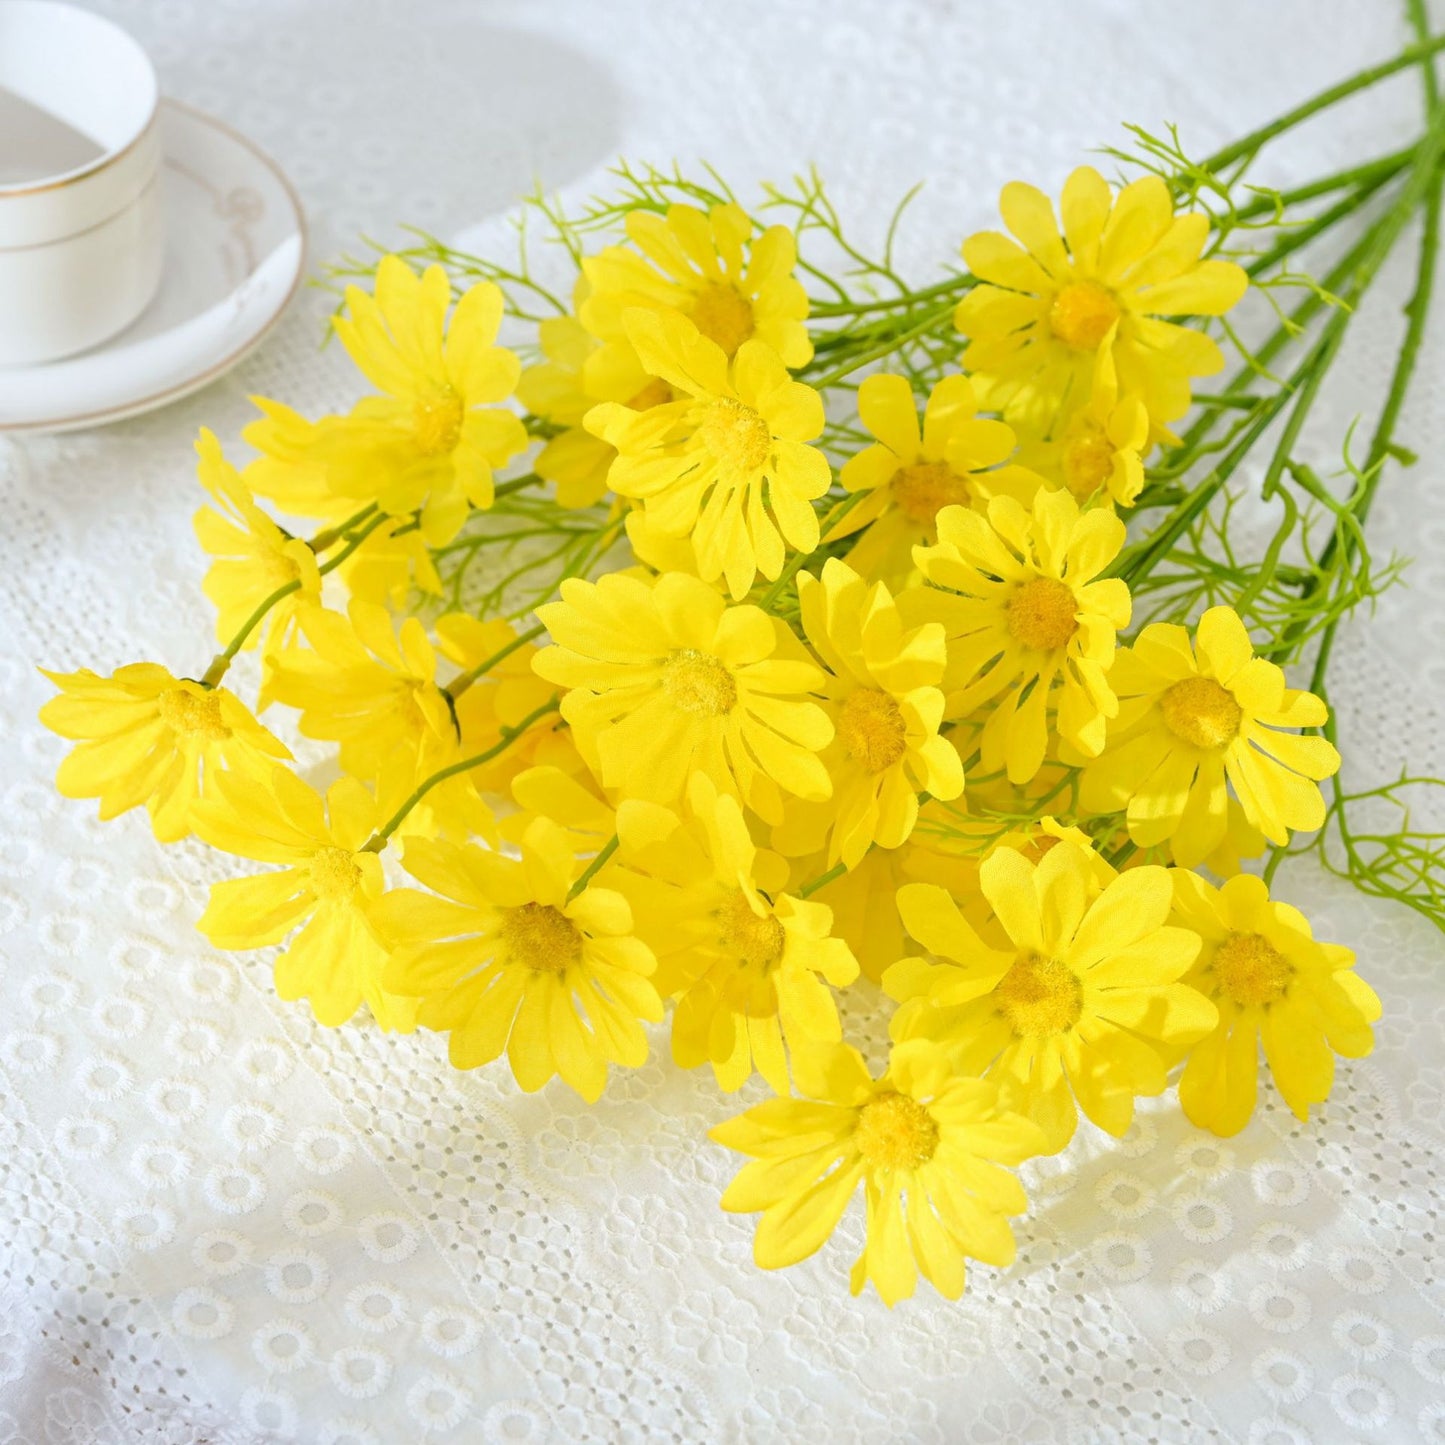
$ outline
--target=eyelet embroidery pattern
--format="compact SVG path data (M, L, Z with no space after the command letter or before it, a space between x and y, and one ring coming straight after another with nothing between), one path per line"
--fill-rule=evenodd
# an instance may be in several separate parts
M839 1297L835 1266L860 1240L846 1224L828 1259L741 1287L751 1228L715 1208L728 1160L695 1140L720 1114L712 1087L655 1059L588 1113L558 1088L523 1097L492 1071L449 1075L431 1037L387 1038L362 1025L332 1034L276 999L267 959L212 955L191 927L219 863L198 847L159 851L138 819L105 826L49 789L59 748L32 721L46 691L17 658L65 656L60 619L85 598L89 650L112 659L141 654L158 618L195 612L197 578L178 569L195 501L178 458L200 413L183 404L106 433L0 440L9 656L0 659L0 726L16 744L0 780L1 1089L0 1220L9 1245L0 1331L0 1440L130 1441L139 1417L165 1445L387 1445L397 1440L533 1445L549 1440L765 1440L800 1418L843 1440L907 1438L925 1445L1056 1445L1066 1439L1214 1439L1276 1445L1348 1438L1445 1440L1445 1331L1427 1296L1442 1284L1445 990L1429 930L1292 862L1291 890L1322 932L1352 942L1390 997L1377 1053L1306 1127L1273 1101L1238 1138L1217 1141L1149 1103L1120 1142L1090 1138L1023 1171L1033 1205L1010 1276L981 1268L959 1305L921 1297L893 1314ZM965 88L952 83L935 0L899 0L881 34L870 9L814 0L784 8L747 0L700 19L692 7L553 0L553 22L526 37L467 18L457 41L498 47L509 145L415 149L403 134L356 119L374 88L424 83L437 115L472 113L475 80L389 30L390 42L291 12L257 67L255 20L244 4L93 2L135 30L175 87L285 156L325 236L349 238L408 217L446 227L531 183L531 155L546 138L547 181L588 193L590 172L622 147L653 157L695 146L733 174L766 173L780 135L867 195L890 193L899 170L931 177L912 224L931 250L1007 178L1035 97L995 61L1027 40L1042 76L1073 74L1083 27L1117 26L1115 0L1082 0L1044 28L1003 8ZM1337 708L1363 767L1385 776L1407 751L1445 775L1445 656L1419 648L1403 594L1383 594L1373 654L1341 636ZM304 296L267 346L208 395L239 427L246 392L285 394L316 413L345 404L341 365L315 347L328 302ZM1410 597L1445 595L1445 503L1413 470L1379 495L1371 546L1416 557ZM1139 64L1086 88L1064 131L1044 112L1026 126L1031 165L1063 172L1078 132L1106 133L1126 78L1138 119L1175 114L1162 76ZM888 124L856 128L785 57L824 36L823 77L865 75L911 99ZM1314 0L1321 71L1356 69L1355 52L1393 53L1395 13L1362 18L1356 0ZM1445 453L1445 374L1435 327L1403 429L1422 457ZM1383 306L1351 323L1361 370L1378 369L1396 323ZM737 72L733 32L746 23L795 42ZM1210 67L1254 84L1210 26L1180 18ZM961 1359L979 1404L961 1423L951 1412ZM1297 459L1326 475L1339 453L1305 439ZM862 995L844 1001L851 1030L869 1027ZM624 62L605 31L633 37L638 53ZM1372 724L1395 719L1371 757Z

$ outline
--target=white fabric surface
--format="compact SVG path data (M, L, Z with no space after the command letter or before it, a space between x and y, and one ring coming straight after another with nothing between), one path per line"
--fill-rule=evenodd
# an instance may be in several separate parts
M313 294L238 372L170 410L101 432L0 443L0 951L0 1441L3 1445L407 1441L1396 1441L1445 1439L1445 1269L1439 1248L1445 1108L1445 947L1405 910L1369 903L1303 862L1280 878L1323 935L1349 943L1386 1004L1374 1057L1342 1066L1334 1100L1306 1127L1272 1101L1240 1137L1223 1144L1188 1127L1171 1099L1147 1105L1121 1145L1086 1127L1066 1155L1027 1168L1032 1203L1013 1270L978 1269L959 1305L923 1293L893 1312L845 1293L859 1220L812 1262L775 1276L751 1267L752 1220L721 1214L716 1197L737 1161L703 1137L738 1104L657 1056L589 1108L559 1084L525 1098L502 1068L456 1074L436 1037L386 1038L367 1026L326 1032L272 994L267 957L216 954L194 930L207 882L228 867L196 846L162 851L137 815L104 827L49 786L62 747L33 721L47 690L32 665L109 667L144 657L193 673L211 653L189 446L201 423L234 440L257 390L314 413L347 404L357 388L340 349L316 350L325 300ZM1051 187L1123 120L1176 121L1199 154L1404 42L1391 0L1213 0L1173 7L1086 0L985 6L964 0L612 1L104 0L154 53L168 91L235 124L281 160L307 201L319 259L405 221L505 245L504 206L535 176L574 199L601 186L611 157L712 159L741 187L819 161L842 211L876 236L895 197L920 176L929 183L906 230L905 262L919 278L994 214L997 187L1017 174ZM1341 638L1336 691L1352 777L1445 768L1439 611L1445 599L1445 306L1435 319L1400 436L1423 460L1387 478L1372 526L1380 545L1415 556L1411 580ZM1330 468L1349 420L1378 397L1414 264L1405 248L1358 320L1307 451ZM1418 123L1418 82L1407 75L1285 144L1268 178L1285 181L1389 150ZM860 988L845 1004L854 1035L879 1037L877 996Z

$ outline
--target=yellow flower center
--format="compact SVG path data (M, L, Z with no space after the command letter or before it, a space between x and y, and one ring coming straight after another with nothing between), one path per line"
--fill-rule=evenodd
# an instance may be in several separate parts
M1175 736L1201 749L1217 749L1228 745L1237 736L1242 718L1242 711L1230 692L1214 679L1192 676L1170 686L1160 697L1160 707L1166 725Z
M865 688L852 692L844 702L838 721L837 733L849 756L869 773L879 773L893 765L904 755L906 748L906 724L901 710L895 699L881 689Z
M196 736L208 741L221 741L231 737L231 731L222 720L220 693L213 689L195 693L181 686L160 692L157 702L160 719L179 736Z
M931 528L941 508L950 505L970 505L972 498L969 481L945 462L917 462L900 468L893 475L889 484L894 501L909 521Z
M859 1109L854 1137L855 1143L866 1161L874 1167L888 1169L912 1169L925 1164L934 1156L939 1140L939 1128L925 1107L910 1097L894 1092L882 1092Z
M1076 1023L1082 1011L1082 987L1078 978L1063 963L1032 953L1020 954L993 992L1004 1017L1018 1036L1037 1038L1052 1037L1067 1031Z
M723 952L750 966L766 969L778 962L785 950L786 934L781 922L770 912L759 915L753 909L747 896L740 889L729 896L716 913L718 943Z
M645 410L671 402L675 397L675 393L669 384L660 378L652 378L625 403L632 410Z
M1076 618L1078 603L1072 589L1060 580L1047 577L1037 577L1018 587L1007 604L1007 624L1010 635L1025 648L1041 651L1053 651L1065 647L1078 630Z
M676 707L686 713L703 716L724 716L733 710L738 700L737 683L731 670L716 656L697 649L686 648L674 650L663 665L663 689Z
M729 357L733 356L742 344L755 334L754 315L752 303L728 282L708 282L698 292L689 316L702 334L719 346Z
M311 888L318 898L327 901L345 901L352 896L361 882L362 873L351 851L335 847L326 847L313 854L310 865Z
M1218 947L1213 957L1213 967L1220 990L1230 1000L1244 1007L1271 1004L1283 996L1293 972L1291 964L1267 939L1258 934L1231 933Z
M464 418L463 400L449 384L432 387L413 402L413 428L417 447L425 456L449 454L455 447L460 437Z
M709 404L697 433L705 449L728 469L735 472L755 472L767 464L772 448L772 432L765 419L754 409L732 398L720 398Z
M1116 298L1106 290L1092 281L1070 283L1056 294L1049 309L1048 322L1053 335L1070 347L1083 351L1095 351L1122 313Z
M574 923L556 906L530 902L508 910L500 931L501 950L509 963L534 971L560 974L580 959L584 937Z
M1065 483L1071 493L1080 498L1089 497L1107 483L1113 471L1115 450L1104 429L1091 422L1084 422L1065 443L1062 452L1062 467Z

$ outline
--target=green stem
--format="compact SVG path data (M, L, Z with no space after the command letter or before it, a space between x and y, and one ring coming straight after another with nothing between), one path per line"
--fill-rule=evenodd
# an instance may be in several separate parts
M1436 102L1433 132L1437 137L1435 171L1427 177L1429 188L1425 198L1424 219L1415 287L1405 309L1407 325L1384 405L1372 437L1361 472L1358 500L1351 508L1354 528L1338 528L1323 547L1315 574L1301 595L1303 601L1315 596L1338 565L1347 567L1359 551L1358 528L1362 528L1376 496L1384 462L1391 450L1400 414L1418 362L1435 281L1441 232L1442 188L1445 178L1439 159L1445 152L1445 109ZM1311 684L1313 691L1322 687L1340 618L1332 620L1323 631ZM1302 618L1288 627L1273 652L1286 657L1305 625ZM1427 86L1427 95L1436 93Z
M1283 320L1246 363L1226 383L1223 394L1210 398L1213 407L1188 428L1165 466L1151 468L1152 476L1178 476L1189 470L1220 423L1220 410L1225 407L1252 410L1262 405L1260 398L1251 395L1247 389L1263 374L1264 370L1326 305L1325 295L1347 278L1368 247L1374 228L1365 232L1326 277L1319 291L1308 294L1287 320ZM1330 226L1350 214L1386 182L1382 179L1362 187L1306 226L1291 231L1287 237L1247 267L1252 278L1283 259Z
M540 624L516 636L512 641L469 671L453 679L443 690L455 701L476 681L489 673L497 665L529 642L542 635L546 630L545 625Z
M1177 503L1162 524L1150 530L1149 538L1122 552L1113 572L1132 583L1146 575L1206 508L1284 406L1310 365L1308 357L1272 396L1258 399L1254 415L1236 436L1224 457ZM1311 295L1294 311L1287 324L1282 324L1255 355L1261 366L1287 344L1295 331L1324 306L1317 296ZM1325 279L1327 288L1340 284L1363 256L1384 222L1381 217ZM1196 451L1201 440L1201 422L1184 434L1182 451L1187 454ZM1245 387L1255 374L1246 367L1227 384L1227 395Z
M1338 221L1358 210L1364 203L1398 174L1397 170L1380 173L1357 187L1341 200L1305 224L1290 228L1274 246L1251 261L1245 268L1251 280L1264 274L1334 225Z
M1414 290L1405 308L1407 324L1384 404L1362 469L1358 504L1352 508L1354 526L1361 530L1376 494L1383 463L1392 450L1396 426L1415 370L1429 312L1440 246L1442 202L1445 175L1440 138L1445 115L1431 51L1422 64L1422 81L1427 116L1436 145L1433 172L1427 176L1422 233ZM1335 558L1343 550L1346 567L1359 545L1357 532L1337 529L1321 553L1319 566L1302 593L1302 599L1317 595L1323 575L1333 575ZM1326 697L1327 676L1341 617L1334 617L1322 630L1309 690ZM1350 846L1349 824L1340 774L1331 779L1334 798L1333 816L1348 853ZM1429 28L1423 0L1405 0L1409 22L1422 38ZM1262 877L1269 886L1288 850L1278 844L1272 848ZM1319 732L1338 747L1338 720L1332 709ZM1292 647L1299 624L1293 625L1281 640L1274 653L1284 656Z
M811 880L800 887L796 896L804 900L845 874L848 870L846 863L840 862L826 872Z
M1274 488L1359 303L1417 206L1429 191L1445 145L1445 125L1437 115L1416 155L1406 184L1390 206L1329 278L1327 289L1340 292L1342 304L1332 312L1318 338L1286 385L1262 403L1259 415L1227 455L1193 491L1142 549L1119 567L1116 574L1127 580L1140 578L1169 549L1220 490L1256 440L1294 397L1294 404L1284 432L1273 453L1265 478L1266 496Z
M250 635L275 605L301 588L301 580L294 579L267 596L255 609L222 652L217 654L199 681L202 686L213 687L221 681L235 657L244 646ZM351 538L345 548L318 568L318 573L324 576L346 561L369 536L388 519L387 514L379 514L371 517L363 529Z
M1392 59L1359 72L1355 76L1331 86L1272 121L1236 140L1202 162L1203 169L1214 173L1237 160L1250 157L1269 141L1327 108L1422 60L1428 59L1445 47L1445 36L1438 36L1408 47Z
M1416 147L1412 145L1369 162L1365 162L1296 187L1263 195L1239 208L1234 218L1238 222L1251 220L1258 216L1277 212L1337 191L1392 178L1406 167Z
M528 475L499 483L494 488L493 501L511 495L533 486L540 484L544 480L535 474Z
M901 332L890 333L886 339L836 367L817 380L809 379L805 367L798 376L819 391L823 390L871 362L890 355L908 343L935 329L942 322L952 317L956 304L951 301L947 305L929 311L922 320Z
M337 540L377 511L377 505L373 503L345 520L314 535L308 544L315 554L327 549Z
M817 303L810 306L810 318L828 318L858 315L875 311L892 309L904 304L912 306L945 294L957 298L975 284L973 276L964 273L916 290L908 291L897 297L851 302Z
M583 892L593 878L613 855L619 846L620 840L615 833L594 858L585 870L572 886L566 898L569 903Z
M527 731L534 722L559 708L560 697L555 695L546 702L538 706L514 727L502 729L500 741L492 747L479 754L462 760L434 773L420 784L386 823L364 846L363 851L380 852L386 845L387 841L408 815L434 787L456 775L486 764L498 756Z

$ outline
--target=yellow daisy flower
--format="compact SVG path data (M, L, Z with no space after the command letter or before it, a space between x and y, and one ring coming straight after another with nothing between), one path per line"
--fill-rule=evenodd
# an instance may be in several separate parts
M847 564L830 558L819 580L804 572L797 577L802 626L813 649L830 672L824 689L836 729L834 743L822 759L833 781L833 796L827 804L794 806L775 844L788 854L816 851L828 835L827 868L842 860L851 870L874 843L888 850L905 843L917 821L920 792L942 799L957 798L964 786L963 766L956 749L939 732L945 700L940 687L947 658L942 627L934 623L906 631L892 597L883 582L870 586Z
M196 444L199 479L216 505L199 509L193 521L201 548L214 558L202 588L217 610L217 637L228 645L264 601L286 584L298 583L297 590L271 606L264 625L253 630L243 647L255 646L265 634L269 646L285 638L295 624L298 614L319 606L321 581L315 556L306 542L290 536L257 506L239 474L225 459L217 437L203 428Z
M754 1261L765 1270L784 1267L811 1256L827 1241L861 1182L867 1197L866 1244L850 1275L851 1294L858 1295L870 1280L889 1307L912 1295L920 1272L945 1298L956 1299L964 1292L966 1257L1001 1267L1013 1262L1016 1245L1007 1219L1026 1210L1024 1189L1009 1168L1044 1150L1045 1142L1037 1126L1002 1106L997 1088L983 1079L958 1076L939 1049L917 1041L894 1046L886 1073L875 1082L857 1050L840 1044L800 1051L794 1067L802 1099L772 1099L710 1130L712 1140L751 1157L723 1195L722 1208L732 1212L762 1212L754 1240Z
M245 705L228 690L178 678L156 663L125 665L107 678L85 669L69 674L41 670L62 692L40 708L39 720L54 733L80 743L63 761L56 776L56 788L66 798L99 798L99 817L105 821L142 804L148 809L156 838L166 843L178 840L191 833L193 804L209 793L222 769L250 776L264 775L277 759L290 759L290 751L253 717Z
M283 865L279 871L213 884L209 903L197 926L215 947L228 950L260 949L295 935L275 963L277 995L287 1001L308 998L317 1021L332 1028L348 1021L364 1001L383 1029L409 1031L415 1026L416 1002L386 991L381 979L388 952L377 934L370 912L385 888L380 857L363 849L381 818L370 792L354 778L343 777L330 787L325 800L287 768L273 767L265 779L219 773L207 798L195 806L195 831L211 846L247 859Z
M650 579L613 573L593 583L573 578L562 583L561 600L536 609L554 641L533 660L538 675L569 690L562 700L562 715L576 732L578 745L605 784L627 796L669 805L679 800L693 771L704 771L720 790L735 794L768 822L782 819L781 792L818 800L829 796L831 781L817 754L833 739L833 728L822 708L807 697L824 683L821 670L805 657L787 626L751 605L733 606L699 579L677 572Z
M1169 842L1175 862L1190 868L1200 863L1226 840L1227 784L1234 789L1248 823L1277 845L1287 844L1291 831L1311 831L1323 825L1326 808L1317 782L1338 771L1340 755L1324 737L1300 735L1292 729L1321 727L1328 717L1324 702L1310 693L1288 688L1281 668L1255 654L1246 628L1234 610L1220 605L1201 615L1193 648L1185 627L1157 622L1144 629L1132 647L1120 650L1109 678L1121 701L1117 718L1109 727L1107 748L1084 772L1080 800L1090 812L1111 812L1126 808L1130 837L1143 848Z
M837 1041L841 1036L835 1003L827 985L842 987L857 979L858 967L846 944L833 937L830 908L781 892L788 870L779 857L755 848L738 802L698 773L690 782L687 820L655 804L625 800L617 810L618 867L614 884L631 899L640 931L658 955L658 988L677 999L672 1031L673 1060L686 1069L710 1062L720 1088L730 1092L740 1088L756 1069L779 1094L789 1092L788 1054L804 1043Z
M515 1078L525 1092L538 1090L555 1074L591 1103L605 1087L608 1062L637 1068L647 1058L647 1040L639 1021L660 1021L663 1009L650 979L656 963L650 950L635 936L630 906L620 892L591 883L573 898L570 893L582 870L561 829L546 819L535 819L522 838L520 860L469 845L415 839L406 846L404 867L433 892L394 889L378 906L376 919L395 949L385 975L388 987L420 998L419 1023L448 1034L452 1065L466 1070L493 1061L505 1050Z
M980 867L980 887L998 922L990 948L944 889L922 883L900 889L898 905L909 934L944 963L908 958L885 973L884 989L902 1004L894 1018L894 1038L929 1037L951 1045L955 1065L964 1073L986 1074L998 1082L1005 1105L1028 1115L1045 1131L1051 1151L1063 1148L1076 1130L1078 1109L1111 1135L1122 1136L1131 1124L1135 1096L1162 1093L1168 1064L1218 1022L1215 1007L1180 981L1200 950L1199 937L1183 928L1166 926L1174 891L1167 870L1151 865L1128 870L1098 890L1089 857L1072 843L1060 841L1035 864L1015 848L999 848Z
M529 445L519 417L495 405L512 394L521 370L514 353L495 344L503 309L503 296L492 283L478 283L463 296L447 326L450 284L442 267L433 265L419 279L401 259L388 255L378 265L374 298L354 286L346 290L346 317L337 317L334 328L354 362L383 395L364 399L345 417L328 417L294 440L292 447L325 467L328 486L340 496L376 503L390 514L407 514L421 508L420 528L424 540L435 546L454 538L471 509L491 507L494 472ZM248 428L247 439L261 446L268 431Z
M327 468L310 453L313 425L284 404L258 397L252 399L264 415L243 429L243 437L262 453L245 468L241 478L252 494L270 501L285 515L338 527L362 509L354 499L336 494L329 485ZM358 548L333 572L353 596L382 605L403 606L413 587L437 595L443 588L424 538L407 516L390 517L373 531L370 527Z
M982 511L992 496L1006 494L1028 503L1041 479L1021 466L1004 464L1017 445L1013 430L1001 421L977 417L977 400L967 376L947 376L934 386L925 406L921 429L914 393L905 377L880 374L866 378L858 391L859 421L877 440L844 464L839 481L848 492L870 494L850 511L832 537L867 529L847 560L862 574L897 579L911 569L913 544L937 541L936 517L943 507L957 504Z
M618 450L608 481L617 494L640 500L660 532L692 540L703 579L709 582L723 575L735 600L745 595L759 572L770 580L780 575L787 547L806 552L817 546L820 529L812 501L828 492L832 473L824 453L806 443L819 436L825 422L822 399L814 389L792 380L777 353L760 341L744 342L732 362L686 318L674 312L630 312L627 332L645 369L670 386L678 399L641 412L617 403L602 403L587 414L586 427Z
M1050 486L1066 488L1081 503L1101 495L1119 506L1132 507L1143 489L1145 478L1143 459L1150 446L1150 417L1137 397L1120 397L1113 354L1109 346L1101 346L1096 359L1093 385L1087 402L1069 416L1055 439L1035 442L1020 449L1020 463L1034 468Z
M807 364L814 352L803 323L809 310L806 293L792 273L797 261L794 234L785 226L775 224L756 236L754 223L739 206L728 202L706 211L682 203L669 207L665 216L639 208L628 213L624 225L633 250L617 245L581 262L590 291L580 307L581 321L593 335L609 340L622 335L628 309L677 310L731 359L749 339L764 341L792 369Z
M1031 514L1011 497L990 501L987 516L955 506L940 514L938 545L916 550L917 563L929 582L951 594L934 600L948 636L947 716L959 717L992 703L980 737L982 772L1005 769L1011 782L1026 783L1042 767L1048 747L1050 715L1060 739L1086 758L1098 754L1105 741L1105 720L1118 710L1108 675L1114 657L1116 631L1128 625L1131 602L1126 584L1118 579L1095 580L1119 552L1125 537L1124 523L1105 509L1081 512L1069 493L1038 494Z
M1180 417L1189 407L1191 378L1216 374L1224 364L1219 347L1203 333L1159 318L1190 315L1219 316L1237 304L1248 284L1244 270L1229 261L1200 258L1209 237L1210 219L1200 212L1175 216L1168 183L1153 175L1126 185L1115 197L1099 172L1087 166L1076 169L1064 186L1061 203L1063 236L1049 198L1030 184L1011 182L1001 192L1001 215L1017 242L995 231L976 234L963 243L963 258L980 282L959 303L955 323L970 339L961 363L974 377L983 404L1033 432L1047 432L1059 417L1086 402L1099 348L1111 343L1123 392L1140 398L1154 424Z
M646 373L625 337L606 344L590 334L574 314L547 319L540 324L538 338L544 360L523 370L516 395L529 412L562 429L547 440L532 466L539 476L554 483L558 505L568 508L591 506L608 491L608 474L617 450L582 426L585 415L599 402L615 402L639 412L676 399L669 384ZM585 295L585 282L578 289Z
M1324 1102L1332 1088L1335 1054L1358 1059L1373 1051L1372 1024L1383 1012L1377 994L1353 971L1354 953L1341 945L1314 940L1308 920L1292 906L1270 899L1265 882L1252 875L1238 875L1216 889L1192 872L1174 869L1176 921L1203 937L1203 949L1187 980L1219 1009L1216 1029L1193 1047L1179 1084L1179 1099L1190 1121L1225 1137L1240 1132L1255 1108L1260 1043L1275 1084L1298 1120L1307 1121L1310 1105Z
M420 618L406 617L398 634L386 609L354 598L345 618L329 611L308 620L304 633L310 647L293 646L278 654L269 683L269 697L301 712L299 728L305 737L337 742L343 770L369 783L405 774L405 791L409 792L418 772L432 772L453 749L458 733L449 701L436 682L437 656Z

